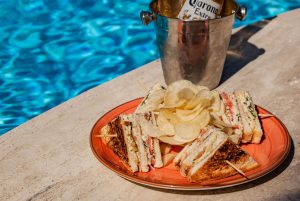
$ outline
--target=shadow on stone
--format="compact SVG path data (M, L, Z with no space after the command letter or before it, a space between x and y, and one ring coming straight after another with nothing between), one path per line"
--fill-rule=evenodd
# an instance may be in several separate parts
M209 195L222 194L231 193L248 189L262 184L276 177L280 174L289 166L293 159L294 155L295 152L293 139L291 137L291 146L290 151L287 157L283 162L281 165L271 172L264 176L248 183L243 184L236 186L221 189L200 191L202 190L196 191L176 190L161 189L142 185L140 184L134 183L136 184L143 187L154 190L166 193L178 194L187 195ZM133 183L135 182L129 181Z
M220 85L241 69L250 62L254 60L261 55L265 53L265 50L256 46L248 41L249 38L262 29L271 21L276 17L272 17L274 18L269 18L265 20L246 26L234 34L232 35L228 50L220 83Z

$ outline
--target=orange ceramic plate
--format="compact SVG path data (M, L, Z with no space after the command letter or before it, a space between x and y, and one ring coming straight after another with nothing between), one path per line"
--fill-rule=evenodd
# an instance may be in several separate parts
M291 140L287 130L285 127L277 117L261 118L262 125L264 132L264 138L260 144L256 144L242 145L242 148L246 150L260 165L259 167L251 171L246 172L247 179L238 174L227 178L198 183L190 183L187 179L180 175L179 171L171 164L165 167L158 169L154 169L147 173L132 173L126 169L117 156L97 137L94 135L99 135L100 129L117 116L123 113L128 114L133 112L141 101L143 98L139 98L121 105L110 111L101 117L95 124L91 131L90 140L91 147L98 160L108 168L123 177L134 182L154 187L169 189L186 190L204 190L222 188L237 185L251 181L263 176L275 169L284 161L288 154L291 146ZM257 106L259 113L264 114L269 114L269 112L262 108ZM174 147L173 151L179 152L178 147Z

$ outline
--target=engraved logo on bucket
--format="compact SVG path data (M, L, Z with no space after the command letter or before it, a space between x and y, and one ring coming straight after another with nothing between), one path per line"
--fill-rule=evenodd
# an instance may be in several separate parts
M179 13L178 17L179 19L188 20L201 20L212 19L216 18L218 13L221 6L217 3L211 0L186 0L184 4Z

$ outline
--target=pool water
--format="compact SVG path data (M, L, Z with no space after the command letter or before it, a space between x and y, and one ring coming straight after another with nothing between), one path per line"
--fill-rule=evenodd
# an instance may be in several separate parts
M0 128L0 135L47 110L87 90L147 63L159 57L155 44L153 25L147 27L142 25L139 18L139 12L143 9L147 9L149 0L118 0L112 1L102 0L0 0ZM300 7L300 0L281 0L273 1L269 0L251 1L238 1L248 7L248 18L242 22L236 21L235 27L255 22L265 18L274 16L280 13Z

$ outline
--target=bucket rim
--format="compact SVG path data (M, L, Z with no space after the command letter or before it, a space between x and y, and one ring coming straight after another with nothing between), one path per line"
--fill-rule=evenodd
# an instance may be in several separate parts
M177 21L185 23L199 23L199 22L203 23L208 22L206 23L211 22L215 22L223 20L227 18L233 18L231 17L235 16L235 11L230 15L228 15L224 17L212 19L202 20L185 20L177 18L171 17L169 17L161 15L151 7L154 7L154 3L158 1L156 0L152 0L149 4L149 8L153 13L155 16L159 16L160 18L164 18L168 20L175 21ZM237 4L236 1L235 4Z

